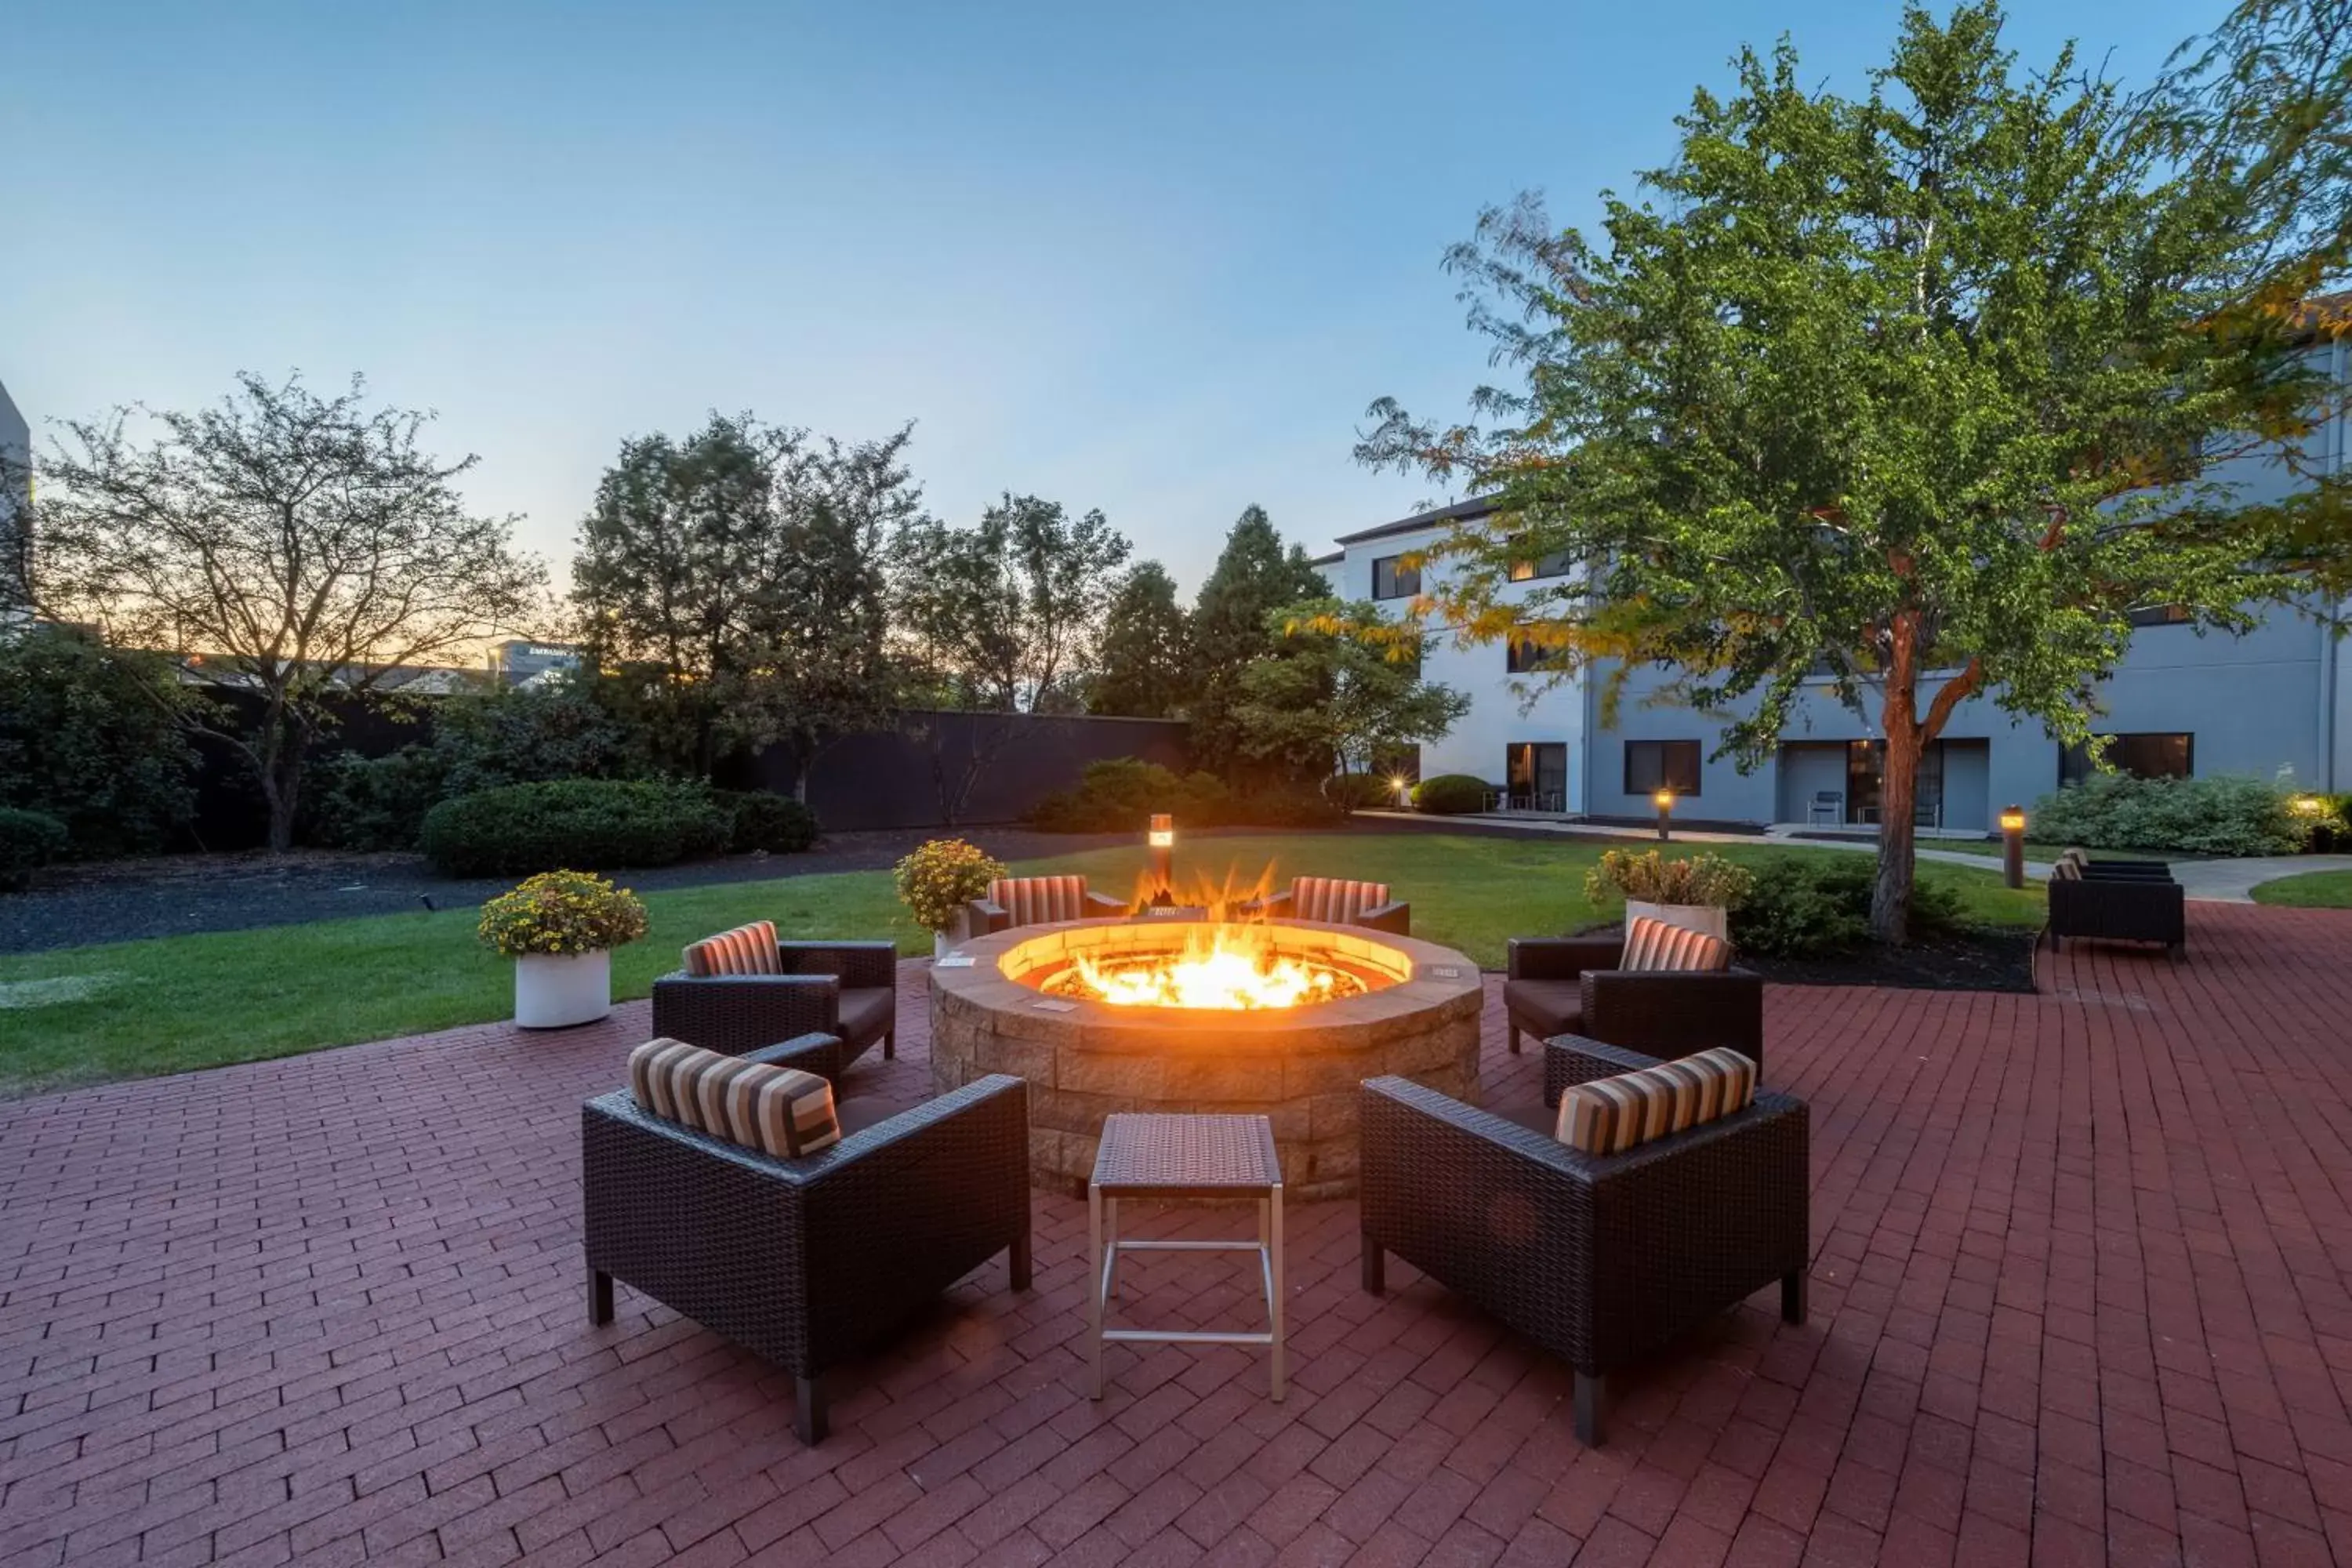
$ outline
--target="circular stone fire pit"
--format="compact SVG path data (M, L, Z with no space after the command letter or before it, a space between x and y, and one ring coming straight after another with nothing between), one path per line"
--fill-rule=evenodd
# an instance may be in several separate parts
M930 971L933 1084L941 1092L991 1072L1013 1073L1029 1080L1033 1183L1061 1190L1082 1189L1091 1173L1104 1117L1121 1110L1261 1113L1271 1118L1288 1193L1295 1197L1340 1196L1356 1190L1360 1080L1396 1073L1466 1101L1478 1099L1479 1019L1484 994L1476 964L1453 949L1358 928L1288 921L1239 928L1271 944L1276 955L1334 973L1345 995L1288 1006L1238 1009L1116 1005L1063 993L1081 958L1108 969L1177 952L1219 929L1202 921L1142 919L1025 927L961 944L972 964Z

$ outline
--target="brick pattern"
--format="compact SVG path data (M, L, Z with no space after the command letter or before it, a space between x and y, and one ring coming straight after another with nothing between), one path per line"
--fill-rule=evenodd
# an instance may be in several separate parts
M1292 1211L1292 1393L1270 1405L1255 1359L1230 1348L1115 1347L1106 1402L1083 1397L1082 1206L1039 1194L1036 1291L1014 1297L998 1263L965 1281L888 1353L840 1379L831 1441L805 1451L792 1439L789 1379L624 1289L610 1329L586 1325L577 1243L577 1101L616 1082L646 1012L550 1037L489 1026L0 1106L0 1551L5 1562L407 1561L1277 1563L2311 1563L2352 1560L2352 916L2198 904L2185 962L2086 949L2047 962L2043 996L1777 989L1769 996L1771 1082L1814 1102L1814 1319L1789 1331L1761 1298L1616 1388L1608 1447L1583 1451L1571 1438L1566 1373L1394 1261L1385 1299L1359 1290L1353 1205L1303 1204ZM1142 1321L1244 1323L1253 1291L1238 1263L1166 1253L1138 1259L1120 1306ZM851 1087L911 1102L928 1086L920 969L905 969L900 1059L861 1064ZM1496 1095L1535 1093L1536 1058L1504 1054L1499 998L1487 1009L1486 1068ZM1139 1228L1207 1235L1223 1215L1145 1209Z

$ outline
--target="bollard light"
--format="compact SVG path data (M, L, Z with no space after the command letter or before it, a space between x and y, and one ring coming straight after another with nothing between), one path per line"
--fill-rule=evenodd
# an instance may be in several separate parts
M1657 837L1662 842L1669 839L1670 816L1675 802L1675 792L1669 787L1661 787L1654 793L1654 799L1657 811L1656 826Z
M1391 781L1400 806L1409 806L1411 803L1411 781L1402 775L1398 775Z
M2005 885L2012 889L2024 887L2024 837L2027 826L2026 814L2021 806L2011 804L2000 812L1999 822L2003 842L2003 870Z
M1150 818L1147 838L1150 862L1150 874L1154 888L1151 901L1155 904L1165 905L1172 902L1172 847L1175 837L1171 814L1153 814Z

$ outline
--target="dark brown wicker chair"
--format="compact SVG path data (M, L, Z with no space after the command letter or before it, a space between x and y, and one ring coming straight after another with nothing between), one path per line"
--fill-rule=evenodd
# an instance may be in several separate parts
M886 1059L895 1057L897 956L894 944L887 941L784 942L778 942L781 974L691 976L678 970L654 981L652 991L652 1034L737 1056L785 1041L818 1034L831 1038L832 1046L792 1064L837 1081L854 1061L878 1040Z
M1808 1107L1789 1096L1762 1090L1748 1110L1607 1157L1587 1154L1508 1119L1462 1103L1401 1078L1382 1077L1362 1085L1360 1205L1363 1288L1382 1290L1384 1254L1391 1251L1569 1363L1574 1371L1574 1421L1580 1441L1598 1444L1604 1380L1778 1281L1783 1319L1804 1321L1809 1247ZM1588 1040L1559 1040L1547 1048L1575 1053L1581 1081L1651 1065L1654 1058Z
M1571 1034L1664 1058L1681 1057L1720 1046L1739 1049L1763 1070L1762 978L1738 967L1717 972L1633 972L1620 970L1622 936L1609 934L1589 937L1513 939L1507 943L1504 994L1510 1051L1519 1052L1522 1034L1542 1038Z
M2056 947L2068 938L2156 942L2177 954L2185 947L2185 892L2167 873L2161 879L2143 874L2107 874L2101 872L2076 878L2053 876L2047 885L2049 913L2047 929Z
M591 1322L611 1322L615 1279L791 1372L796 1385L795 1431L805 1444L826 1436L824 1373L864 1356L949 1287L1000 1250L1009 1252L1012 1288L1026 1290L1032 1277L1026 1085L1021 1079L993 1074L846 1136L835 1147L800 1160L782 1160L703 1134L641 1110L625 1088L585 1102L583 1121L584 1244ZM792 1062L807 1048L799 1041L751 1054L755 1059Z
M1118 899L1090 891L1083 876L1064 875L1053 877L1003 879L992 883L989 897L971 900L965 908L967 934L975 938L995 934L1023 925L1121 916L1129 912L1129 905Z
M1244 916L1314 921L1347 924L1402 936L1410 936L1410 903L1389 898L1387 885L1330 879L1300 877L1294 879L1289 889L1240 905Z

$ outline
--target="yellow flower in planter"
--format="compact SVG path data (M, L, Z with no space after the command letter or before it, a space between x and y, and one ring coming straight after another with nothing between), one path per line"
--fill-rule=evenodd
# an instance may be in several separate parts
M615 888L610 880L586 873L561 869L531 877L509 891L485 902L477 930L481 941L504 956L541 955L566 956L606 950L644 937L647 929L646 907L631 890Z
M897 864L893 874L898 894L919 924L937 934L950 930L965 904L986 894L991 882L1008 874L1004 866L973 845L959 838L928 841Z

